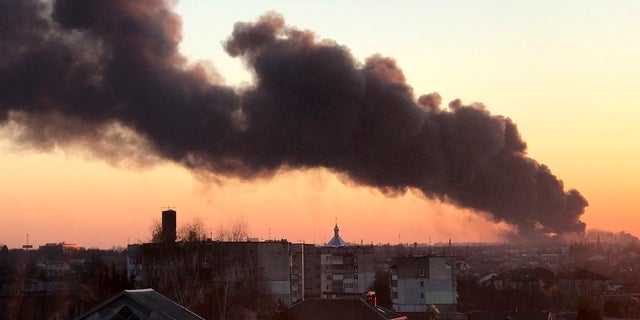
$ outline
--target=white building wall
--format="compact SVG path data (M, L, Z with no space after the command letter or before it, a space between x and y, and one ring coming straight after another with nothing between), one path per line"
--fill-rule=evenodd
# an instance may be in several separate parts
M425 299L426 304L453 304L457 303L457 293L454 283L452 266L450 265L452 262L450 257L430 257L429 262L429 279L426 280L426 301Z
M426 312L429 305L457 304L457 295L454 276L451 264L453 263L452 257L429 257L428 262L429 266L424 268L429 270L426 275L422 272L422 268L416 265L400 266L403 268L415 269L415 272L408 272L416 275L407 277L405 272L405 278L400 277L396 274L392 274L392 297L394 309L399 312Z

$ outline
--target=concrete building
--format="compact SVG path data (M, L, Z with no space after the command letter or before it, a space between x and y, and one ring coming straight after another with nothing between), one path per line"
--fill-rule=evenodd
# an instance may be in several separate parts
M136 288L152 287L160 292L176 297L178 303L185 305L199 301L215 301L222 309L229 299L234 297L239 299L258 294L265 295L273 301L288 305L297 300L291 298L291 264L290 243L285 240L261 242L255 241L240 242L202 241L175 242L176 214L175 210L164 210L162 214L162 234L160 242L129 245L127 249L127 276Z
M374 281L376 265L373 246L349 246L339 235L339 229L337 224L334 229L334 237L325 247L306 244L292 244L285 240L260 242L256 241L237 242L203 241L181 242L162 241L158 243L150 243L129 245L127 252L127 275L137 288L152 287L162 293L164 288L170 288L174 291L184 290L183 299L176 302L187 305L190 300L202 299L211 295L219 295L220 288L234 284L266 294L274 301L279 301L286 305L312 298L334 299L339 298L360 298L367 292ZM173 234L164 222L165 210L163 216L163 234Z
M374 281L376 264L374 257L374 246L349 246L339 235L339 226L334 226L334 237L324 246L320 246L300 244L292 244L292 297L297 297L297 300L316 298L326 299L347 298L361 298L368 290Z
M376 264L374 258L374 246L321 247L307 244L291 244L291 293L292 301L298 301L309 299L361 298L368 290L374 281Z
M433 305L440 309L455 310L455 306L457 302L457 294L453 256L413 256L411 257L402 257L396 258L395 265L391 267L392 283L392 298L394 309L398 312L425 312L430 310L430 306Z
M292 301L299 301L307 299L330 299L361 298L374 282L376 266L373 246L349 246L339 235L339 228L336 224L334 228L334 237L324 246L319 246L307 244L291 244L291 293Z
M235 283L244 283L268 295L275 301L280 301L285 304L292 303L291 290L289 241L253 242L236 242L198 241L193 242L168 244L164 243L150 243L129 245L127 253L127 267L128 275L137 288L152 287L156 288L184 286L184 290L195 294L206 295L216 290L215 288ZM201 286L196 290L186 290L188 287L197 284Z
M291 296L292 302L301 301L307 299L320 297L320 256L312 253L316 251L316 246L312 244L296 243L290 244L291 266Z

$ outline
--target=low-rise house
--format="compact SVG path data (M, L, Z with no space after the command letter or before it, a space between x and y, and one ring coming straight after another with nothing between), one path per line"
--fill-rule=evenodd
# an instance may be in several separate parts
M593 297L603 293L606 293L608 288L608 278L602 275L580 268L575 268L567 272L558 274L558 284L561 292L566 300L566 304L575 306L581 297Z
M556 277L554 273L547 269L540 267L534 268L522 268L505 272L487 279L483 279L497 290L518 290L541 289L547 289L556 283Z
M100 304L92 309L75 318L75 320L115 320L119 319L160 320L204 320L199 316L168 298L151 289L142 289L140 290L125 290Z

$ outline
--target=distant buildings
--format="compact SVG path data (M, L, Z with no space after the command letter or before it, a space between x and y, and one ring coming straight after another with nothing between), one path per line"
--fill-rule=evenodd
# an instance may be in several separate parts
M0 253L0 314L12 314L14 318L45 318L52 314L75 315L116 293L129 288L151 288L206 318L227 318L231 315L242 315L242 319L254 319L278 313L287 307L298 312L295 316L322 313L316 310L341 312L352 309L390 318L428 319L465 317L477 319L508 314L514 318L523 318L526 314L547 315L540 310L552 311L560 320L562 314L586 303L600 309L603 315L632 318L639 318L640 280L640 244L626 247L602 247L598 244L578 243L546 247L499 245L448 245L434 246L422 244L370 245L352 245L343 240L336 223L333 237L324 245L250 239L246 241L216 241L200 239L176 242L176 213L172 210L164 210L161 228L154 230L153 242L128 246L127 251L88 249L65 243L49 243L32 250L1 248ZM135 314L134 309L118 311L119 315ZM395 311L377 308L377 303ZM361 301L364 296L371 302L367 305Z
M80 250L85 249L76 244L70 244L63 242L57 243L46 243L45 245L39 246L38 250L44 258L54 260L62 260L66 256L72 255L74 253Z

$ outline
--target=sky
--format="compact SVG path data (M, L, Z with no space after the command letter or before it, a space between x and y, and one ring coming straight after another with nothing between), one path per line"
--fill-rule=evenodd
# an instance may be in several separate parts
M228 3L195 0L177 2L176 9L183 19L180 52L192 62L206 61L229 86L244 87L252 85L252 75L238 58L231 58L222 47L237 21L253 21L270 10L283 15L287 25L314 31L317 39L330 39L348 48L359 62L376 53L394 58L417 95L438 91L445 102L460 98L464 103L483 102L492 114L508 117L518 125L529 156L550 167L566 188L577 188L590 203L581 219L589 228L640 234L638 221L640 164L640 106L636 98L640 80L640 4L636 1L547 1L525 2L499 1L338 1L239 1ZM252 237L323 243L331 238L336 218L344 240L355 243L472 242L503 241L499 234L509 226L488 221L484 214L425 199L415 191L390 198L375 189L357 185L324 169L283 172L269 178L247 181L230 178L207 179L165 159L146 165L123 162L114 164L84 151L81 146L36 150L17 142L7 127L0 129L0 198L3 204L0 220L0 243L16 248L27 242L36 245L62 241L88 247L106 248L148 241L152 224L167 205L178 211L178 226L199 216L211 232L236 219L245 219Z

